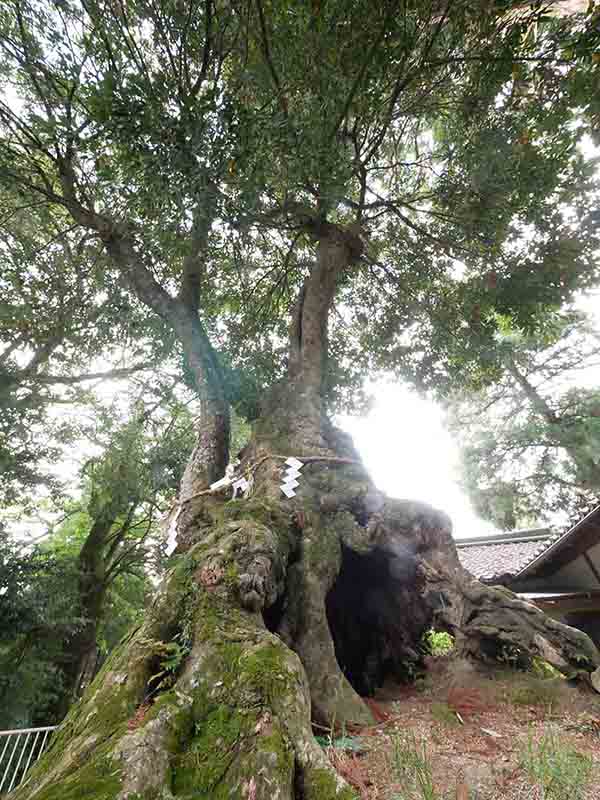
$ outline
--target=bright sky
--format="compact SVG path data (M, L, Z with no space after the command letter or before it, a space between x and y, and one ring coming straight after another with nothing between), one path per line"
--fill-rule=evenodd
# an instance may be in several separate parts
M400 383L378 383L370 387L376 403L366 417L340 417L339 422L352 436L377 486L391 496L425 501L451 515L455 537L479 536L495 531L492 526L475 515L466 496L459 486L458 447L444 427L441 408L434 403L424 399Z
M451 515L455 537L460 538L485 535L495 530L491 524L477 517L466 495L459 485L459 456L458 445L444 428L442 409L434 403L424 399L402 384L389 382L372 385L372 392L376 403L365 418L351 417L339 418L339 422L352 436L376 484L390 496L422 500ZM576 304L580 309L593 315L600 326L600 292L579 298ZM600 158L600 150L587 138L580 147L588 158ZM600 386L600 374L586 376L586 383Z

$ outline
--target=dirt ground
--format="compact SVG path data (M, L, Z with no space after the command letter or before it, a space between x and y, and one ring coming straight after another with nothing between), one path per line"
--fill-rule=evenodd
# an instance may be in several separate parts
M543 678L511 671L482 673L464 662L440 659L426 679L413 686L387 685L369 702L379 723L362 731L338 731L331 747L331 737L322 737L330 758L343 776L356 787L363 800L600 800L600 694L572 686L562 678ZM546 755L540 756L540 743Z

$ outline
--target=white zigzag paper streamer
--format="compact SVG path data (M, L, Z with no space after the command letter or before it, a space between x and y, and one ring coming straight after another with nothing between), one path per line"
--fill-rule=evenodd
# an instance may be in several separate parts
M284 474L283 481L280 488L285 496L289 498L294 497L296 493L294 490L299 484L298 479L301 475L300 471L304 465L303 462L294 457L290 457L285 462L288 468L286 470Z
M173 553L177 546L177 521L182 509L181 504L177 509L175 513L169 521L168 534L165 550L166 555L169 556Z

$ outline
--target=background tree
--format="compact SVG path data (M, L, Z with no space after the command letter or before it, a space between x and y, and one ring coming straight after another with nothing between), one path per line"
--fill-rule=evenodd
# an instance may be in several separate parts
M462 446L464 485L479 513L500 527L507 529L559 520L564 523L578 519L600 496L600 404L599 388L588 382L600 360L600 342L598 332L582 314L571 312L555 316L545 338L506 334L497 345L505 371L501 380L477 393L467 392L455 398L450 407L451 422Z
M415 503L387 500L373 487L351 444L325 417L339 374L352 358L400 367L406 360L413 310L425 307L433 341L443 319L464 336L463 351L496 333L496 308L530 326L594 277L593 243L588 222L590 171L576 145L586 130L559 79L564 70L558 26L543 10L468 3L349 3L158 6L144 0L133 5L14 3L3 9L1 39L7 74L22 99L18 108L1 105L0 173L16 192L36 193L102 244L115 278L161 319L179 343L203 409L199 436L180 488L177 518L180 554L140 628L114 653L21 794L46 798L85 793L91 797L224 795L328 797L351 795L333 773L311 735L310 721L369 723L370 713L360 697L390 673L402 675L424 630L432 624L451 630L465 654L489 653L508 641L530 653L543 653L562 669L590 673L600 661L590 640L501 592L477 584L459 568L446 515ZM252 437L239 467L252 479L251 495L233 502L209 486L227 466L230 404L234 399L225 364L236 368L250 362L259 401ZM282 464L290 454L303 459L301 491L290 503L281 492ZM388 335L346 339L341 332L359 313L386 322ZM409 350L417 366L439 357L424 334ZM569 229L562 210L567 199L581 210L582 224ZM552 104L523 97L524 82L540 95L553 86ZM241 267L251 293L236 292L232 278ZM281 360L262 373L266 353L277 353ZM280 350L276 337L285 324L290 330ZM513 256L519 247L532 255L524 264ZM97 739L93 754L85 750L92 730ZM522 231L535 229L529 252ZM469 280L456 277L459 257ZM490 257L503 271L490 277Z
M137 377L131 409L122 410L123 396L104 407L99 401L78 408L92 418L92 424L79 424L80 435L74 442L82 453L96 452L81 464L79 486L45 502L46 528L40 533L40 526L21 510L13 537L22 544L6 554L5 570L15 571L30 552L34 567L25 573L36 586L23 584L15 589L8 581L4 591L47 602L48 623L36 622L36 630L29 636L30 624L18 619L3 631L7 666L19 654L18 668L7 669L7 692L19 695L19 708L48 721L59 722L95 673L101 661L127 628L127 621L143 609L144 594L151 580L157 580L164 567L164 542L160 524L174 498L188 454L193 423L188 406L173 396L173 381L161 382L156 375L151 387ZM61 614L72 623L62 622L64 631L57 628L55 601L47 601L47 591L59 592ZM42 687L40 697L30 690L28 680ZM26 534L31 523L36 532L31 543ZM123 612L119 619L111 619L111 610ZM60 581L65 583L65 592L60 593ZM30 702L37 702L37 707L29 708Z
M66 680L64 665L70 656L69 642L78 637L87 624L79 603L77 557L87 530L72 526L70 533L64 536L62 531L33 547L27 547L4 532L1 543L0 586L4 591L0 599L2 622L0 626L0 693L1 703L0 726L4 729L54 724L61 721L66 698L70 697L71 689ZM148 583L147 576L121 575L112 583L106 599L106 609L98 629L98 640L101 660L112 650L134 622L141 619Z
M0 534L0 578L2 621L0 627L0 663L1 667L0 692L2 711L0 721L3 729L46 722L45 711L61 693L62 687L60 671L57 666L60 645L81 623L76 612L73 563L53 557L51 553L25 551L2 530Z
M1 629L2 699L2 724L4 729L32 724L50 724L56 720L51 709L60 699L65 689L60 666L64 642L84 623L78 613L75 565L73 559L57 556L54 552L25 549L5 535L3 550L2 581L5 592L0 600L3 616Z
M110 439L99 458L90 459L84 466L85 492L82 504L70 503L67 510L69 529L73 524L79 544L76 558L78 607L84 622L64 644L61 667L66 691L55 714L61 720L72 701L78 697L89 683L97 670L99 655L98 630L105 613L105 605L110 588L121 576L130 576L143 584L153 565L149 556L152 543L156 546L159 522L172 500L183 470L179 443L176 417L162 421L162 432L157 424L147 426L149 414L138 404L129 420L110 432ZM184 432L189 435L189 417L184 422ZM183 450L184 460L188 453L187 445Z

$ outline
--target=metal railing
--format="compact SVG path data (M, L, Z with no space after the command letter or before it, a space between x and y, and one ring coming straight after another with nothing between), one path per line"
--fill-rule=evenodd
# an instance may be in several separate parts
M20 785L28 769L40 756L43 751L52 732L57 726L0 731L0 772L2 776L0 780L0 795L4 792L8 792Z

